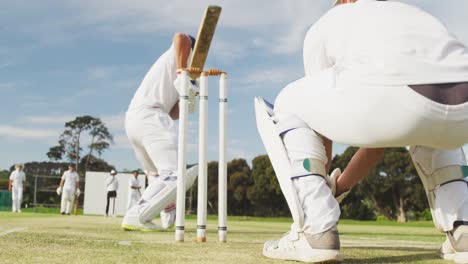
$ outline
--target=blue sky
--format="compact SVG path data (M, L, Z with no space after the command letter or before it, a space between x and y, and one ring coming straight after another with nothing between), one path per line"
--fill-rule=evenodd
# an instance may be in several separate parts
M127 141L123 126L123 117L132 96L146 72L158 56L168 48L174 31L179 31L196 34L204 8L209 4L218 4L224 8L206 66L220 68L229 72L229 158L245 158L249 160L265 151L256 131L253 109L253 96L260 95L273 100L282 87L303 75L302 60L302 41L307 28L330 8L334 0L205 1L159 0L52 0L30 1L22 0L10 1L0 0L0 92L1 96L0 113L0 168L5 169L17 162L38 161L47 160L46 151L56 143L65 123L80 115L91 115L103 119L115 137L115 143L102 157L120 169L132 169L140 167ZM411 3L429 12L444 22L448 28L464 42L468 43L467 18L468 1L452 0L408 0L403 2ZM209 126L210 140L210 159L216 159L217 125L216 101L212 100ZM191 140L189 161L195 163L197 115L192 115L190 126ZM210 97L215 98L217 94L215 82L210 82ZM346 146L337 145L334 149L335 153L341 153Z

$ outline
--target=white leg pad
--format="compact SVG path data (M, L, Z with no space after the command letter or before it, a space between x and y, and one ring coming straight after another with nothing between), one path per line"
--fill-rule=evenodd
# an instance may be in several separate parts
M412 146L410 149L410 154L419 176L424 186L435 226L441 231L446 232L453 229L453 222L459 220L465 220L464 217L468 215L467 201L468 195L468 186L464 178L463 166L466 166L466 159L462 149L448 150L439 150L427 147L417 146ZM464 211L467 211L465 215Z
M169 204L175 202L177 193L177 186L176 177L167 177L166 179L153 182L144 192L141 199L138 204L138 211L140 222L144 223L152 220ZM187 170L185 182L186 191L191 188L198 174L198 165L196 165Z
M302 231L304 224L304 213L299 200L291 178L292 167L283 142L277 131L277 127L273 119L273 106L261 98L255 98L255 107L257 128L273 167L282 191L289 207L294 222L292 226L292 230L298 232Z

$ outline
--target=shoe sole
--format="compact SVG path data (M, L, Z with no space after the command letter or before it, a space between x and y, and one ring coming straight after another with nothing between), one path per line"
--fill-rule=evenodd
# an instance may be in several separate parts
M161 230L159 229L153 228L155 229L145 227L141 227L130 225L126 225L122 224L121 227L124 231L134 231L151 232L157 232Z
M456 253L440 253L440 257L445 260L447 260L454 261L455 259L455 257Z
M454 262L458 264L464 264L468 263L468 252L457 252L456 254L455 252Z
M310 263L338 263L343 262L344 259L340 252L336 250L313 250L307 254L296 252L298 254L290 255L288 253L276 251L278 252L263 252L263 255L268 258L284 260L289 260L305 262Z

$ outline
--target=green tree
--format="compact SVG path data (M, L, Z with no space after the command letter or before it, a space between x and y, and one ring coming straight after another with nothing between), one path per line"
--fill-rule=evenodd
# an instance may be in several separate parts
M0 190L6 190L8 189L8 185L9 179L10 171L6 170L1 170L0 173Z
M252 164L252 179L254 184L248 190L247 195L254 208L254 214L258 216L285 216L290 215L289 209L283 194L270 161L267 155L261 155L253 159Z
M81 170L86 168L87 171L104 172L108 172L114 169L115 171L115 167L113 165L109 164L104 160L99 158L92 155L85 155L85 156L81 158L80 165ZM84 171L80 171L82 172L80 173L84 175Z
M251 170L245 159L234 159L228 163L227 167L228 173L228 214L235 215L251 215L253 212L253 208L251 202L248 197L248 189L253 185L253 181L251 177Z
M395 220L399 222L406 222L408 219L408 212L423 211L427 206L427 202L424 195L424 190L422 184L412 163L408 151L404 148L388 148L385 152L383 160L377 164L375 168L371 171L370 175L363 180L359 187L359 191L367 196L371 200L375 210L380 214L391 220Z
M344 219L372 220L376 218L376 216L373 209L373 205L367 197L366 195L361 192L358 184L342 202L340 206L341 208L341 218ZM346 167L358 149L359 148L353 147L349 147L340 155L336 155L333 159L331 165L331 170L332 172L335 168L339 168L343 171Z
M58 161L63 159L64 157L78 165L80 163L81 155L83 148L81 143L82 141L82 134L88 132L90 139L90 143L88 146L87 158L91 158L94 151L100 156L102 152L109 148L113 141L113 137L103 122L99 118L95 118L91 116L78 116L73 120L65 123L65 130L60 136L57 146L51 147L47 153L47 156L52 160ZM91 159L87 159L82 166L85 166L82 169L78 168L79 171L86 172Z

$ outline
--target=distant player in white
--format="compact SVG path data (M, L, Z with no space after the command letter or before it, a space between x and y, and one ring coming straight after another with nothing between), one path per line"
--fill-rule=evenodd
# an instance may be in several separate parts
M138 178L139 173L136 169L132 174L133 174L128 183L129 188L128 191L128 195L127 210L129 209L137 203L141 197L141 186L140 182Z
M181 33L176 33L173 38L173 42L170 48L162 55L157 60L146 75L135 94L128 109L125 122L126 132L135 152L137 158L150 179L149 186L145 190L140 201L127 212L122 223L122 229L127 230L157 230L162 228L151 221L162 211L162 227L167 227L173 225L174 217L166 217L165 214L175 215L175 208L172 204L176 197L177 147L177 139L174 120L178 119L178 107L179 95L178 90L181 86L180 69L186 68L195 40L192 36ZM196 176L197 166L187 170L186 185L187 189L191 186ZM190 89L192 109L196 84ZM165 208L171 211L165 213ZM152 177L159 174L159 177Z
M25 173L24 173L22 164L16 164L15 166L15 170L11 172L9 179L9 188L8 186L9 191L12 191L12 212L22 213L21 212L21 205L26 178Z
M60 211L62 215L70 215L74 204L75 196L79 196L80 191L79 188L79 176L77 172L76 173L76 168L75 164L70 164L68 170L63 173L57 192L58 195L61 195L61 207Z
M115 201L117 196L117 192L119 187L119 183L117 178L116 177L117 173L115 170L111 170L110 174L107 178L105 184L105 186L107 193L106 203L105 216L109 216L109 210L112 199L112 205L113 212L112 214L115 218Z
M255 101L258 127L294 219L291 232L279 240L269 241L264 245L263 254L271 258L314 262L342 260L337 225L340 214L339 205L332 192L336 186L327 176L327 168L330 160L331 140L348 145L372 148L394 147L411 145L410 152L426 191L436 227L447 235L447 240L442 249L442 257L462 263L468 263L468 190L462 170L466 160L461 146L468 142L468 48L458 40L434 17L415 7L392 1L361 0L354 4L340 5L328 12L308 31L304 43L304 57L305 77L288 85L278 96L274 106L259 98ZM378 156L382 154L382 149L361 149L357 157L365 157L369 152ZM375 160L365 160L354 167L369 167Z

